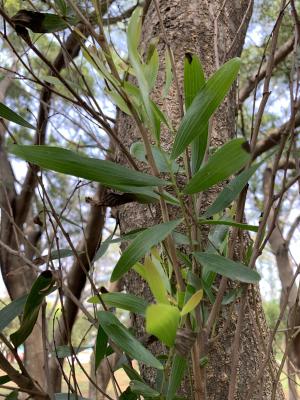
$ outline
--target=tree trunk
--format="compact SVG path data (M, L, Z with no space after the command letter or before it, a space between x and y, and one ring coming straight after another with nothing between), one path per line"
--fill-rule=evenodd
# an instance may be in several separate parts
M215 71L218 64L222 65L228 59L241 54L245 35L252 10L252 3L248 0L223 1L219 0L204 1L194 0L159 0L159 6L167 36L174 55L179 84L182 89L183 64L184 54L189 51L199 55L208 78ZM255 375L263 358L261 351L261 341L269 337L259 295L256 289L254 296L249 295L241 339L241 351L239 363L236 399L245 399L251 380ZM232 345L239 305L236 303L234 313L224 311L216 330L220 332L226 319L230 319L228 327L211 346L208 354L209 360L207 368L207 400L227 400L230 375ZM221 145L233 136L235 131L235 93L233 89L213 118L210 143L215 146ZM120 211L121 230L124 232L153 223L161 223L161 215L158 206L151 206L152 216L147 205L124 205ZM160 70L153 98L168 115L174 126L178 126L180 117L175 85L173 84L167 97L163 99L161 94L165 79L164 71ZM161 30L154 4L151 2L144 20L142 46L143 52L151 38L161 35ZM135 125L129 117L121 114L118 120L119 137L128 148L135 141L140 140ZM132 271L125 278L125 285L128 291L140 296L151 298L147 285ZM272 382L270 371L266 370L261 385L253 395L252 400L270 399L272 390ZM220 185L202 196L201 208L206 208L221 188ZM162 133L162 145L166 150L170 150L173 138L165 129ZM139 336L143 334L143 320L138 317L132 322ZM152 384L154 380L153 371L142 367L145 379ZM161 63L166 49L162 35L158 47ZM192 399L191 391L187 384L183 391ZM156 342L150 347L154 351L162 351ZM279 387L276 399L283 399L283 393ZM123 161L121 153L119 160ZM260 323L258 328L257 319Z

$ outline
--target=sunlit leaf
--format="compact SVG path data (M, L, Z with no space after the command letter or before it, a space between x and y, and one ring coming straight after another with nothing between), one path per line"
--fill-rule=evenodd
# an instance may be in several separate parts
M199 225L200 224L215 225L225 225L240 228L238 229L246 230L250 231L257 232L259 227L255 225L251 225L243 223L238 223L234 221L230 220L219 220L205 219L202 219L198 220Z
M174 306L167 304L153 304L148 307L146 311L146 331L150 334L152 334L158 338L162 342L171 348L174 344L176 333L180 319L180 312L178 308Z
M190 297L190 298L183 307L181 313L182 316L187 314L193 310L200 302L203 297L203 291L204 290L200 289Z

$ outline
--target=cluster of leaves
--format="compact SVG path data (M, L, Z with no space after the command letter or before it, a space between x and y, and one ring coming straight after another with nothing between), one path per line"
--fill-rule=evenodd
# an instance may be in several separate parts
M160 200L177 206L180 218L142 229L126 236L130 243L117 262L111 276L111 281L118 280L132 268L148 283L155 301L153 305L131 294L119 293L98 294L88 300L92 303L105 305L105 309L98 311L98 331L95 346L96 369L103 358L114 352L114 344L127 355L121 366L131 381L130 387L122 394L121 399L137 399L140 394L147 399L152 398L172 400L178 398L176 394L187 365L187 355L182 353L176 340L179 329L184 328L188 319L194 333L199 330L194 310L201 304L203 317L205 319L207 304L214 303L216 290L214 284L217 273L236 281L256 284L260 278L259 274L242 263L226 258L226 246L229 228L233 226L242 229L256 231L257 227L233 221L224 211L235 200L262 162L250 165L251 156L246 142L242 139L233 139L211 154L206 161L209 120L228 92L237 76L240 64L240 59L231 59L206 81L199 57L187 53L184 62L184 87L185 113L175 134L173 146L170 154L160 147L160 133L162 123L173 133L172 125L165 114L149 96L155 84L159 67L158 49L152 44L144 63L138 51L141 27L141 14L138 8L132 15L128 28L127 38L130 66L129 73L135 76L137 85L124 81L119 81L108 69L95 47L84 51L85 58L106 81L108 85L107 93L119 108L139 121L150 132L155 146L146 141L135 143L131 150L132 156L141 161L151 163L152 158L158 171L166 173L164 178L133 170L113 162L91 158L58 147L13 145L9 147L10 153L42 168L98 182L107 187L125 194L132 194L135 201L150 203ZM182 262L180 273L184 283L185 289L171 283L175 266L164 250L164 241L168 238L175 244L190 244L189 237L175 230L185 222L183 196L195 196L234 175L239 174L225 186L211 206L201 215L193 215L198 230L203 224L216 226L210 235L210 248L191 251L190 257L178 250L177 254ZM28 296L11 303L0 312L2 328L23 312L20 328L10 336L15 347L24 342L33 329L41 305L45 296L55 289L53 275L49 270L39 275ZM170 349L168 362L163 358L156 357L137 340L130 330L121 323L110 308L119 308L144 316L146 321L146 332L155 336ZM129 363L132 358L157 369L157 384L155 388L149 387ZM4 104L0 104L0 116L29 129L36 128ZM180 158L187 148L190 152L192 177L181 167ZM176 172L186 173L187 183L181 190L176 186ZM172 80L169 54L166 58L166 94ZM61 17L51 18L51 28L43 28L49 33L61 28ZM113 240L111 236L99 249L98 255L102 255ZM239 292L233 289L224 301L228 303L235 300ZM191 260L199 266L200 275L196 275ZM177 196L168 194L170 187ZM42 23L50 19L46 14Z

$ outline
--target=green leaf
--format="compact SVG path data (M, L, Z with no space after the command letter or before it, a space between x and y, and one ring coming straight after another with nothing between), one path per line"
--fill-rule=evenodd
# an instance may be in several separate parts
M160 396L160 393L153 389L145 383L138 380L132 380L130 383L130 387L133 393L135 393L144 397L145 398L156 398Z
M52 272L48 270L41 273L34 283L29 293L24 307L24 311L22 321L20 327L17 331L10 335L11 340L13 344L17 347L25 341L31 333L37 320L40 308L44 299L47 295L53 291L53 287L55 282Z
M109 338L116 344L128 355L132 358L142 362L152 367L159 369L163 369L162 364L133 336L125 326L121 324L117 318L110 312L104 311L100 311L98 314L99 318L99 322L101 326Z
M102 325L99 325L96 339L95 358L95 371L96 371L100 364L103 358L105 357L107 348L108 338L107 334L105 332L101 326Z
M236 58L226 63L210 78L197 95L183 118L177 133L172 150L171 159L177 158L196 137L203 137L207 132L207 128L209 119L221 103L228 92L233 82L236 78L240 67L240 59Z
M190 106L194 99L200 90L205 84L205 78L203 69L199 58L196 54L186 53L184 61L184 87L185 105L186 111Z
M231 204L243 189L246 185L249 180L255 172L262 164L264 160L261 162L253 165L249 168L245 170L238 175L229 182L217 197L213 204L206 211L203 216L204 218L208 218L217 213L223 210Z
M190 297L190 298L183 307L181 312L181 316L183 316L187 314L193 310L200 302L203 297L203 291L204 290L200 289Z
M257 271L249 268L243 264L238 262L233 261L222 256L216 254L195 252L194 255L196 257L197 261L201 263L208 271L212 271L229 278L233 280L236 280L247 283L257 283L261 278Z
M180 319L180 312L178 308L174 306L167 304L153 304L148 307L146 311L146 331L150 334L152 334L158 338L162 342L171 348L173 346L175 341L176 333Z
M54 0L55 2L56 7L57 7L64 17L65 16L66 16L68 8L64 0Z
M138 395L132 392L130 388L131 387L127 387L127 388L121 395L119 399L122 400L136 400L138 399Z
M224 180L240 170L250 160L251 156L244 139L233 139L221 147L212 155L207 163L194 175L185 188L184 193L189 194L203 191Z
M122 364L122 367L126 374L129 378L131 380L136 380L143 381L142 377L139 374L136 370L127 364Z
M156 177L126 168L111 161L85 157L69 150L57 147L45 146L42 145L36 146L13 145L9 147L9 151L19 157L27 161L40 166L40 167L52 170L66 174L102 183L105 186L118 189L121 185L126 186L155 186L167 184L166 182Z
M11 392L4 398L7 400L18 400L18 394L19 394L18 390L15 390Z
M145 257L144 267L145 279L149 285L150 288L153 295L157 302L167 304L169 304L168 298L168 294L165 286L163 278L160 273L156 266L149 256Z
M69 24L73 25L79 22L78 18L74 17L68 17L62 18L56 14L36 12L28 10L20 10L17 14L12 17L12 21L17 25L30 29L33 33L51 33L66 29Z
M258 226L241 223L238 223L234 221L230 220L223 220L201 219L197 221L199 224L216 225L226 225L236 227L240 229L245 230L256 232L258 232Z
M101 297L105 304L109 307L113 307L129 311L137 314L144 315L148 304L143 298L135 296L136 295L125 293L113 292L111 293L105 293L101 295ZM88 303L99 304L100 302L98 296L94 296L88 299Z
M175 160L170 160L168 154L155 146L151 146L154 159L157 167L160 172L170 172L171 169L173 173L178 173L179 166ZM135 142L131 145L130 152L131 154L140 161L147 163L144 144L141 142Z
M18 316L22 313L27 299L27 294L13 301L0 310L0 332L1 332Z
M163 89L163 97L165 97L168 95L169 91L171 85L173 80L172 65L169 52L168 49L166 49L165 54L165 85Z
M3 375L1 376L0 377L0 385L3 385L11 381L11 378L7 375Z
M150 94L150 88L147 81L146 77L144 73L144 66L142 65L140 57L138 51L138 46L140 38L141 28L142 7L137 7L132 14L128 25L127 34L127 41L128 53L131 64L135 72L138 83L140 90L142 99L149 122L152 133L157 132L157 129L155 119L153 115L149 94ZM160 139L156 137L157 141Z
M178 354L176 352L173 359L172 365L167 393L166 400L173 400L176 393L178 389L179 388L185 372L186 366L187 368L187 360Z
M155 48L153 51L151 56L149 60L144 66L144 71L145 77L148 83L149 89L151 91L155 85L157 77L159 66L159 58L157 49Z
M154 246L156 245L167 237L182 221L180 218L179 220L175 220L165 223L153 226L147 229L138 235L127 248L123 253L120 258L115 267L112 273L111 280L112 282L119 279L138 261Z
M31 129L35 129L35 127L29 123L19 115L2 103L0 101L0 117L15 123L17 124Z

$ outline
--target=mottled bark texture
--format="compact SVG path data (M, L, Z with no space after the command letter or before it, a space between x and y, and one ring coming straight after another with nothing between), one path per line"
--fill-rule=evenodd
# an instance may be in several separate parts
M230 58L241 54L245 35L252 10L249 0L234 0L225 2L220 0L203 1L195 0L160 0L159 5L168 39L174 53L177 72L182 88L183 62L185 52L191 51L199 55L203 64L207 78L216 70L216 54L219 58L221 64ZM238 375L238 383L236 399L244 399L250 383L263 359L262 342L268 335L259 295L256 289L253 296L249 296L241 340L241 352ZM216 332L221 331L225 321L229 318L229 326L211 346L209 353L209 363L207 369L207 399L212 400L220 400L227 399L233 338L239 304L237 303L232 314L224 309L221 320L216 328ZM235 130L235 92L233 89L213 119L211 139L211 145L218 146L234 136ZM120 211L121 229L125 232L135 228L145 226L149 224L161 222L161 216L158 206L152 206L154 222L147 206L134 204L123 206ZM174 126L178 126L179 118L179 110L175 87L173 84L166 99L161 98L162 88L164 84L164 72L160 70L153 98L167 113ZM162 64L165 46L160 27L158 17L152 1L145 17L141 48L143 52L152 37L160 36L160 41L158 47ZM125 145L129 148L134 141L140 140L135 126L131 119L121 114L118 120L118 127L120 138ZM126 288L137 295L151 298L149 290L144 282L139 279L135 273L129 273L124 280ZM266 369L263 379L257 386L257 392L252 396L253 400L264 399L270 399L272 387L270 371ZM202 208L207 208L222 186L212 189L202 197ZM166 130L162 134L162 144L165 149L170 149L174 137ZM143 322L140 318L132 321L138 335L143 335ZM155 379L153 371L141 368L147 380L151 382ZM158 344L153 344L151 350L160 351ZM276 399L284 399L280 388ZM119 153L120 162L124 161L124 157ZM188 393L189 389L188 384L184 391ZM186 398L193 398L190 394ZM213 20L218 16L217 22ZM254 306L257 302L256 312ZM230 54L225 53L230 49Z

